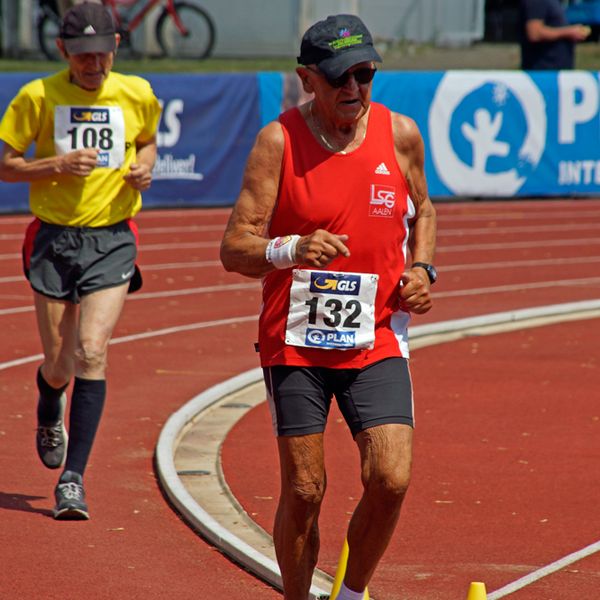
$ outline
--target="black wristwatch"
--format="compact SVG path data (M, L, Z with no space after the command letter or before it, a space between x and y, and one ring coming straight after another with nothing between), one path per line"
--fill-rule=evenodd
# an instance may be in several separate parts
M438 277L436 268L432 265L427 263L419 262L414 262L410 268L418 267L423 268L426 272L431 285L436 282Z

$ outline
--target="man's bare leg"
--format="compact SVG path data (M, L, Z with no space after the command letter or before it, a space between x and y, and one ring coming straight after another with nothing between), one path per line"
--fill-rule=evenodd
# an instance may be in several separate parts
M349 554L344 583L350 590L361 591L365 589L389 543L399 518L401 506L407 490L410 479L412 452L412 428L406 425L389 424L370 428L358 434L356 440L361 456L361 467L364 490L363 495L353 514L348 531Z
M285 600L307 600L313 572L317 562L319 547L318 517L326 486L323 449L323 434L311 434L302 436L278 437L281 477L281 492L274 527L274 542L278 561L282 574Z

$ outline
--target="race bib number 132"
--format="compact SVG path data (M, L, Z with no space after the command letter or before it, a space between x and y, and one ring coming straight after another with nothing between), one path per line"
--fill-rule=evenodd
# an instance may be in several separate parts
M363 349L372 348L374 343L375 302L378 280L377 274L318 271L302 269L294 269L290 294L290 301L285 340L289 345L327 349Z
M120 107L114 106L81 107L58 105L55 109L54 133L56 155L62 155L77 150L88 148L94 148L99 150L97 163L98 167L118 168L123 164L125 156L125 126L123 113Z

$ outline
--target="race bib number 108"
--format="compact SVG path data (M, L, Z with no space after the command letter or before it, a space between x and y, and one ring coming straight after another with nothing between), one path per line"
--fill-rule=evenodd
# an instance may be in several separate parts
M319 271L301 269L294 269L290 294L290 304L286 332L286 344L297 346L347 350L372 348L374 343L375 305L378 278L376 274Z
M122 108L115 106L80 107L59 105L55 107L54 133L56 155L63 155L73 151L88 148L98 149L97 167L119 168L123 164L125 156L125 126Z

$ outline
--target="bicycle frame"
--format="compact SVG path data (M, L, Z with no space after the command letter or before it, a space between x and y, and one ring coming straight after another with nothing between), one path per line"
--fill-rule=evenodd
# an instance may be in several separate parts
M127 24L126 29L133 32L140 24L151 10L163 2L161 0L148 0ZM184 25L175 9L174 0L167 0L165 9L173 20L176 26L183 35L187 35L188 31ZM104 5L109 7L118 30L123 28L123 20L118 9L119 0L103 0ZM135 5L137 0L125 3L129 5Z

